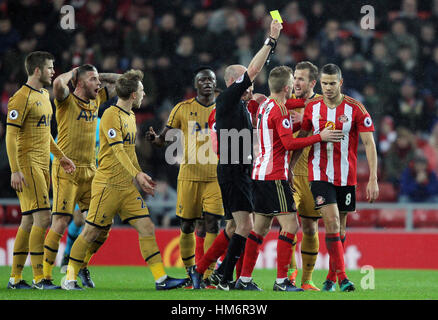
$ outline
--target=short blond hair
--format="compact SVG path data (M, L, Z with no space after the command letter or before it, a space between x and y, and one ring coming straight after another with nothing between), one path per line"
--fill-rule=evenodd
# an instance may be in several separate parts
M291 68L287 66L279 66L272 69L269 74L268 83L270 91L274 93L278 93L282 91L284 87L288 85L290 80L293 75L293 72Z
M116 84L116 92L119 98L125 100L129 99L130 95L138 90L139 82L143 80L144 75L141 70L137 70L131 69L123 74L117 79Z

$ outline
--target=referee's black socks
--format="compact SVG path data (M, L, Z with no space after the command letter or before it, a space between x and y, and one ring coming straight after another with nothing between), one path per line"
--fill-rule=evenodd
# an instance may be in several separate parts
M227 254L225 258L220 267L223 270L217 270L224 276L223 280L229 281L233 281L233 275L235 266L241 255L244 251L246 242L246 238L240 235L235 233L231 238L227 251Z

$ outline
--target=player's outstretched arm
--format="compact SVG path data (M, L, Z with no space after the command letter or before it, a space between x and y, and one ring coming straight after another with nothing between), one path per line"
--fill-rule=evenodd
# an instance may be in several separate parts
M53 93L55 98L59 101L66 99L70 91L68 85L69 81L71 81L74 79L76 70L77 68L73 69L56 77L53 83Z
M370 172L369 180L367 186L366 193L367 191L367 200L371 203L377 199L379 195L379 190L377 176L377 154L376 147L372 132L360 132L360 136L363 144L364 144L368 163Z
M262 48L258 51L248 66L247 71L249 77L252 82L262 69L267 59L272 48L269 44L264 44ZM270 37L272 41L276 42L280 34L281 29L283 28L281 23L276 20L271 21L270 33Z

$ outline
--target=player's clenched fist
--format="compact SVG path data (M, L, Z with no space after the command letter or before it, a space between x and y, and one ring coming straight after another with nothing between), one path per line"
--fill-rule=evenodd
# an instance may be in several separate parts
M270 30L270 37L275 38L273 39L278 39L280 32L283 27L281 23L277 20L273 20L271 23Z

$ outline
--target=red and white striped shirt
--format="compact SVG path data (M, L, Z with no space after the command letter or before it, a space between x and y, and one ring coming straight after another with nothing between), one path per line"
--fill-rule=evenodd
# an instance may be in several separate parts
M288 160L289 151L302 148L322 140L318 134L311 137L301 138L294 138L293 133L295 129L293 126L291 117L286 106L279 103L274 99L267 99L258 107L257 119L258 154L253 165L252 179L257 180L288 180L289 165ZM295 130L299 130L298 126Z
M364 106L358 101L345 95L343 101L335 108L331 109L327 107L323 100L323 97L315 98L308 103L305 109L302 123L301 130L306 131L310 131L316 134L323 130L326 126L334 129L343 130L345 137L340 143L334 143L320 142L313 145L310 151L308 161L308 167L309 181L325 181L338 186L357 185L357 152L360 132L370 132L374 131L373 121Z

